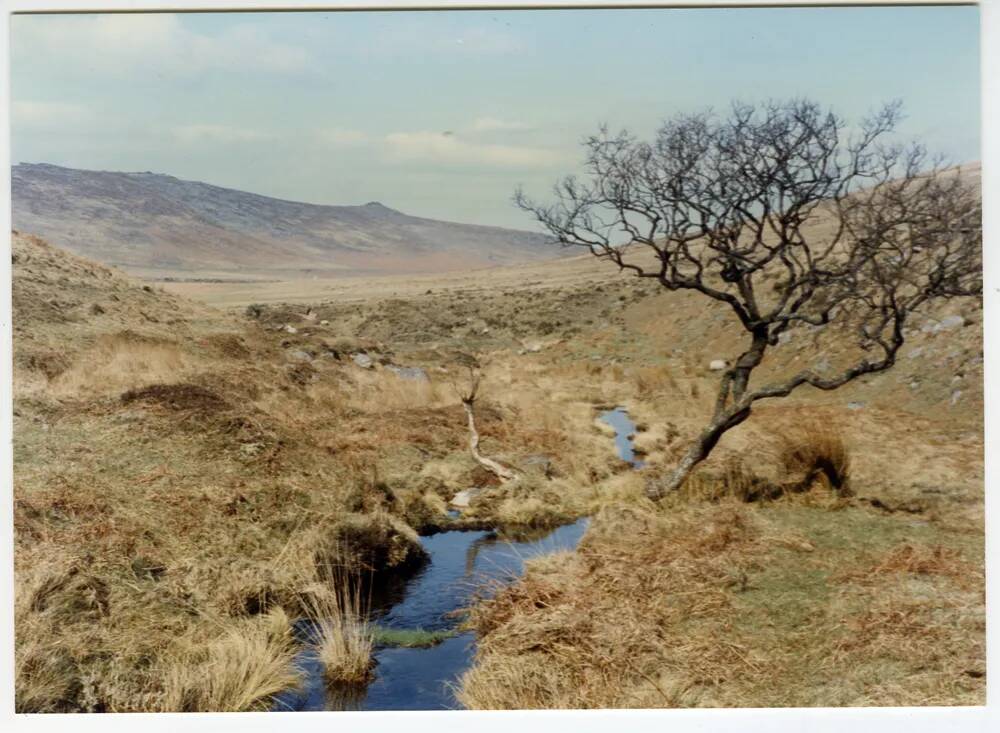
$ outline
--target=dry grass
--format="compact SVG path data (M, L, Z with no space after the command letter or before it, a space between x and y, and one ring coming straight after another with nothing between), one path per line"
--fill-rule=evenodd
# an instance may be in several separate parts
M163 696L159 706L160 711L203 712L220 712L266 710L272 703L273 696L297 685L299 679L293 663L297 649L289 619L281 609L275 609L263 617L229 628L217 639L205 645L193 642L176 654L179 658L168 667L165 678Z
M822 481L839 495L850 495L850 472L851 464L849 451L841 435L828 427L814 423L811 425L801 426L793 434L786 434L782 437L779 448L779 459L783 473L803 487L809 488L817 481Z
M981 563L973 561L983 538L937 551L923 545L934 533L919 539L921 551L884 545L911 532L907 524L860 509L825 510L784 500L763 506L724 498L705 505L687 498L657 509L642 502L601 512L574 557L531 563L525 579L474 609L471 617L480 637L475 666L463 677L459 698L472 709L913 704L981 704L985 688L977 675L984 661ZM870 555L873 570L850 578L839 571ZM932 603L927 601L928 581L935 587ZM888 568L892 568L896 582L886 582Z
M128 334L102 336L93 347L79 356L68 369L60 374L51 381L50 390L56 396L84 396L117 394L125 391L156 383L175 381L193 366L193 359L174 343L141 338Z
M370 680L374 663L372 658L375 629L367 620L367 610L363 602L360 585L356 580L352 581L348 575L340 573L340 580L323 584L318 592L310 595L305 605L307 614L313 621L313 638L318 656L324 666L324 675L327 683L363 683Z
M683 437L701 428L715 387L704 365L740 346L731 332L682 294L646 298L631 280L582 278L557 288L541 280L504 291L480 282L474 291L384 301L368 298L316 305L317 321L307 322L287 308L252 322L189 303L43 246L15 267L15 526L17 707L25 712L265 708L274 689L289 682L280 616L303 617L311 603L332 602L318 589L331 562L364 572L409 573L422 557L413 527L439 523L455 491L492 484L468 454L466 424L448 378L452 351L476 351L487 363L479 423L484 452L513 465L540 454L549 460L551 477L534 474L519 485L491 491L482 517L516 526L546 526L603 509L579 554L533 563L527 580L473 615L484 636L478 666L465 681L470 706L614 706L975 702L981 699L981 429L977 380L982 368L961 361L976 350L975 330L917 338L932 357L915 362L929 387L913 394L902 376L762 410L726 438L705 468L705 485L656 509L643 496L644 477L615 458L612 440L590 428L598 405L623 405L650 429L637 436L652 472L668 466ZM840 502L821 473L812 491L747 505L759 474L777 486L790 479L776 450L765 456L758 446L815 414L850 445L850 484L893 506L934 506L921 516ZM426 369L431 382L404 380L380 366L368 371L328 353L329 344ZM829 444L788 465L804 476L837 450ZM951 380L963 369L963 400L949 408ZM358 650L363 638L343 625L338 633ZM271 328L287 321L298 325L297 335ZM869 407L849 412L842 403L858 399Z

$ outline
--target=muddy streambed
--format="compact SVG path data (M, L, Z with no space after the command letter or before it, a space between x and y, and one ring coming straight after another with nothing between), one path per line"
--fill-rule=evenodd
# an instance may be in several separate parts
M555 529L507 536L494 531L444 531L421 539L430 559L416 575L379 590L373 598L372 622L387 630L449 631L453 634L434 646L419 648L376 646L374 679L364 687L328 686L323 677L323 666L309 646L297 659L304 679L301 688L278 696L274 711L361 710L425 710L460 708L453 691L462 673L471 665L475 651L475 632L459 630L461 610L505 584L515 581L523 572L525 561L542 554L575 549L590 521L586 517ZM636 427L623 407L617 407L598 416L614 429L616 449L620 457L637 469L645 464L635 456L632 441Z

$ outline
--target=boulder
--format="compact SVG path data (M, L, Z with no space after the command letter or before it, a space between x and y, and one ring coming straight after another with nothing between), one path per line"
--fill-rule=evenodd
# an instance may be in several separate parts
M354 363L361 368L370 369L374 368L374 361L371 357L364 353L355 353L351 355L351 357Z
M536 472L542 474L547 478L551 478L553 474L553 467L551 458L543 454L532 454L520 461L522 467L526 473Z
M417 381L429 381L428 377L424 369L417 367L404 367L392 364L389 364L385 367L402 379Z
M450 501L451 506L458 508L469 508L475 499L477 499L484 489L475 487L458 492Z
M921 331L925 333L936 333L947 330L951 330L965 325L965 319L959 315L945 316L939 321L927 324L922 327Z

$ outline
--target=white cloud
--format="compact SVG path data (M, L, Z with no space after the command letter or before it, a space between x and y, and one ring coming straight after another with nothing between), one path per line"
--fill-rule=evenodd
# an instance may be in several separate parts
M65 68L91 72L95 70L125 75L135 72L180 75L190 75L212 71L292 72L308 68L308 55L301 48L272 41L258 28L245 24L235 25L216 35L199 34L185 27L175 14L146 13L142 14L104 14L65 16L21 16L12 25L12 50L21 63L31 63L39 58L58 58Z
M415 161L456 165L484 165L489 167L527 169L548 167L563 162L563 155L549 150L531 147L474 143L463 140L453 133L421 132L400 132L387 135L385 140L390 158L401 161Z
M81 105L69 103L21 100L13 102L12 109L12 117L14 124L37 129L60 129L65 130L67 126L78 125L84 125L93 121L95 117L91 110Z
M352 147L366 144L370 139L367 133L359 130L332 127L322 129L317 132L317 136L321 142L334 147Z
M175 127L170 130L172 135L178 142L186 144L209 143L228 144L250 142L255 142L268 139L271 135L256 130L216 124L193 124Z
M474 121L472 129L477 132L506 131L528 131L534 129L531 125L518 121L511 121L499 119L491 117L480 117Z

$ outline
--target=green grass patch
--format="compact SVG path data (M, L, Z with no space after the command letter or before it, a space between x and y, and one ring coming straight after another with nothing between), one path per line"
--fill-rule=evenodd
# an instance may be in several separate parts
M412 648L427 648L435 646L443 641L456 635L456 631L451 629L432 631L420 629L399 629L380 627L375 627L374 639L377 646Z

